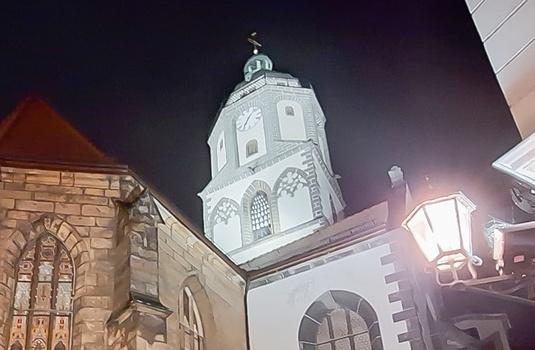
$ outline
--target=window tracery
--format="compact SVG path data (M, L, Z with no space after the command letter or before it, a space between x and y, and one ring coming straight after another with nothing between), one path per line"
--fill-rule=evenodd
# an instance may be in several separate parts
M204 334L200 316L199 313L198 308L191 290L187 287L185 287L182 292L181 303L181 326L183 329L183 337L182 342L183 346L182 350L204 350Z
M72 261L64 246L55 238L47 233L28 245L19 261L12 314L9 346L10 350L28 349L35 350L70 350L72 311L72 291L74 271Z
M293 197L295 192L301 188L308 185L306 180L303 175L298 172L297 169L291 169L286 172L280 179L277 189L276 193L278 197L285 195L291 196Z
M222 223L227 224L229 219L233 217L238 214L238 207L234 201L228 200L223 200L215 209L214 224Z
M266 193L262 191L258 191L251 201L250 213L252 229L254 240L257 240L266 237L272 233L271 211L270 209L268 197Z

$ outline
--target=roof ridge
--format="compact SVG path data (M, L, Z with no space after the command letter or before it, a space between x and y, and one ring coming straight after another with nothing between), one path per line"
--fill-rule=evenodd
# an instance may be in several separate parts
M101 156L108 159L113 162L113 159L107 155L102 151L86 136L82 133L69 121L61 114L54 109L45 99L39 96L31 96L27 99L34 99L44 104L44 107L50 110L54 114L60 117L60 121L66 125L71 131L78 135L97 153Z
M4 136L16 120L20 114L20 112L23 107L31 97L27 95L22 101L17 104L13 110L9 113L8 114L5 119L0 122L0 142Z
M35 156L37 160L44 160L71 162L83 162L107 164L117 164L114 159L108 156L101 150L85 135L81 132L67 119L53 108L43 97L35 95L29 95L19 102L12 112L8 114L6 118L0 122L0 151L11 158L31 159ZM23 140L19 141L15 140L22 135L29 137L30 143L25 145Z

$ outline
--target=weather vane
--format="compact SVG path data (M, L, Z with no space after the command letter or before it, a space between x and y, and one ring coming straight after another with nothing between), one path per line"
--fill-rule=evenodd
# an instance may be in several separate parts
M258 49L263 46L256 40L257 33L256 32L252 32L249 36L247 40L249 43L253 45L253 54L257 55L259 51Z

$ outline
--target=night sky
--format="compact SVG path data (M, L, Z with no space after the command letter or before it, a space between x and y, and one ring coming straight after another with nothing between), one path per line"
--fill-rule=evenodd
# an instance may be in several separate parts
M263 51L273 59L275 70L287 72L312 83L326 115L328 139L335 171L342 176L341 187L348 205L346 213L351 214L385 199L388 184L386 172L393 164L400 164L415 185L427 174L435 186L464 190L481 203L489 203L490 194L502 191L506 180L489 167L492 161L519 141L518 133L468 12L464 1L297 1L272 1L238 2L149 2L25 2L13 1L3 4L0 16L0 114L4 117L27 93L39 94L108 154L131 167L156 187L201 226L201 202L196 195L210 179L207 139L209 130L220 104L242 78L242 66L252 52L245 39L251 31L257 31L264 46Z

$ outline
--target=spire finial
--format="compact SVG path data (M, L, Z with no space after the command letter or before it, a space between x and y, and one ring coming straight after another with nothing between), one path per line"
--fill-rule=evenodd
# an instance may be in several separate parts
M259 50L260 46L261 47L263 46L256 40L257 32L252 32L249 36L247 40L249 43L253 45L253 54L258 54Z

